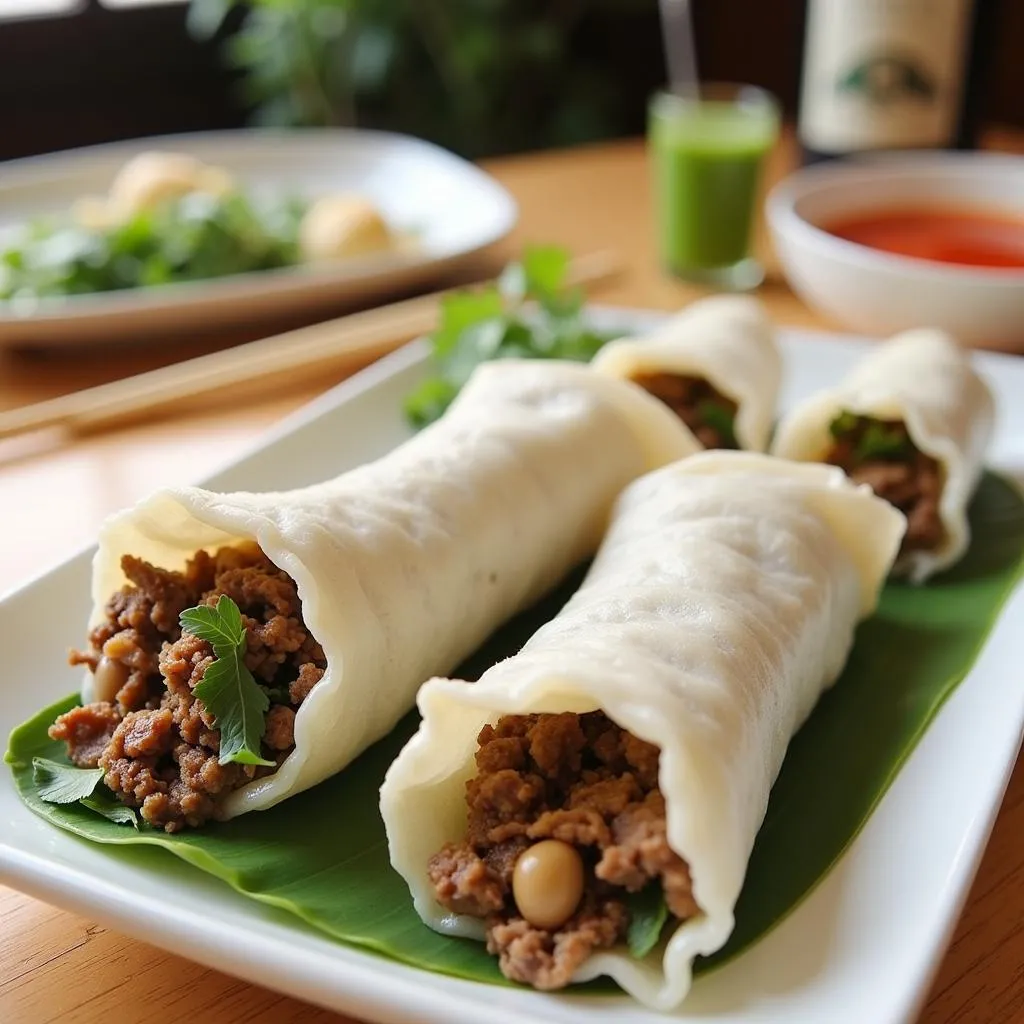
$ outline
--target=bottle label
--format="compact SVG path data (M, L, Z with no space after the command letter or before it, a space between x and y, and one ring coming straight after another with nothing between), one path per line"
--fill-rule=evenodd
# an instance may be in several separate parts
M808 0L807 25L799 127L800 140L812 150L836 153L874 148L943 147L952 144L962 97L971 0Z

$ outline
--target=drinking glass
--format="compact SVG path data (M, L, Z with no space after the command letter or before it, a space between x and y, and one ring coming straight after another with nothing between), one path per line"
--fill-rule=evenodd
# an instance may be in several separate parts
M661 259L667 269L683 278L730 290L753 288L763 279L763 267L750 255L759 178L764 158L779 136L779 102L769 93L753 85L710 83L653 95L649 108L648 143L654 178L655 211Z

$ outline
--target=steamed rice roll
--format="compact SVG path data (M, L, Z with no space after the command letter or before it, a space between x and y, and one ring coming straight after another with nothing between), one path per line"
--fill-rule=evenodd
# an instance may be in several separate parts
M674 410L704 447L763 451L767 447L774 417L781 376L781 361L773 326L760 302L748 296L716 296L694 302L648 336L615 341L603 347L592 363L598 371L632 380Z
M538 599L598 546L612 503L625 485L649 469L689 454L697 446L665 407L631 384L602 377L574 363L504 361L479 367L446 416L391 453L327 482L285 493L215 493L195 487L164 490L104 525L94 566L89 645L72 659L86 665L82 706L64 715L51 728L79 767L102 767L105 786L152 825L171 831L268 807L331 776L391 729L412 704L417 686L434 672L449 671L506 619ZM225 679L243 695L225 706Z
M441 933L484 940L508 978L546 990L608 974L637 999L660 1010L672 1009L688 994L693 957L720 949L729 936L750 853L790 739L845 664L857 623L872 612L904 530L903 515L834 468L799 464L752 454L709 451L650 474L627 488L616 505L609 531L579 592L516 655L490 668L476 683L442 678L424 684L417 699L423 722L385 777L380 799L392 863L408 884L421 919ZM625 944L638 901L663 907L667 920L656 948L631 952Z
M838 386L811 397L782 419L772 451L783 458L826 462L843 468L854 481L870 484L876 493L907 514L908 526L896 569L917 583L958 561L969 545L968 506L979 481L993 428L994 404L990 390L971 365L970 357L949 335L936 329L907 330L875 348Z

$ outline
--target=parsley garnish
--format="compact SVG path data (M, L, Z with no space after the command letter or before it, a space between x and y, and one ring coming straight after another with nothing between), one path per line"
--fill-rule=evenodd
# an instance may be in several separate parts
M625 901L630 916L627 932L627 943L631 956L637 959L643 959L656 946L668 917L668 909L660 881L655 879L637 893L628 893Z
M496 284L477 291L460 292L441 299L439 327L430 337L434 373L406 398L405 412L411 423L419 428L441 416L479 363L500 358L544 358L589 361L609 338L589 330L582 320L583 295L580 289L565 287L570 255L560 247L527 247L522 260L506 266ZM527 316L527 302L536 303Z
M183 611L179 617L182 629L211 644L216 659L206 670L203 679L194 689L195 694L213 715L220 733L219 764L236 763L255 765L274 766L275 762L262 759L260 750L269 700L245 665L246 631L238 606L228 596L220 595L216 606L202 605Z

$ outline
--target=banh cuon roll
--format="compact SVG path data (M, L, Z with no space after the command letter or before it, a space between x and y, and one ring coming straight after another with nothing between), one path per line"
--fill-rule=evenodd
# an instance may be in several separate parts
M781 378L781 361L775 329L760 301L748 296L717 296L696 301L647 336L616 340L604 346L591 363L597 371L632 380L670 407L687 425L703 447L764 451L769 444Z
M895 571L918 583L956 562L966 552L970 538L967 510L981 475L994 424L994 403L990 390L972 366L969 355L946 333L931 329L917 329L898 334L869 353L837 387L816 394L794 408L780 423L772 448L774 454L787 459L825 462L841 467L855 481L865 483L907 515L908 526Z
M613 501L627 483L649 470L697 450L691 438L669 411L635 385L603 377L576 363L505 361L479 367L445 417L384 457L321 484L283 493L217 493L193 487L165 490L105 523L94 562L89 646L71 657L86 667L81 706L62 716L50 727L79 768L103 769L103 784L149 823L170 831L271 806L337 772L392 728L413 703L417 687L432 673L450 671L506 619L535 601L597 548Z
M752 846L791 737L844 666L858 621L872 613L906 525L902 514L833 467L795 463L759 454L708 451L652 473L629 485L616 504L608 532L579 591L518 653L487 670L476 683L433 678L416 698L423 720L384 778L380 800L392 864L409 885L419 917L441 933L485 940L507 978L547 990L609 974L630 994L656 1009L672 1009L688 994L693 957L718 951L729 937Z

